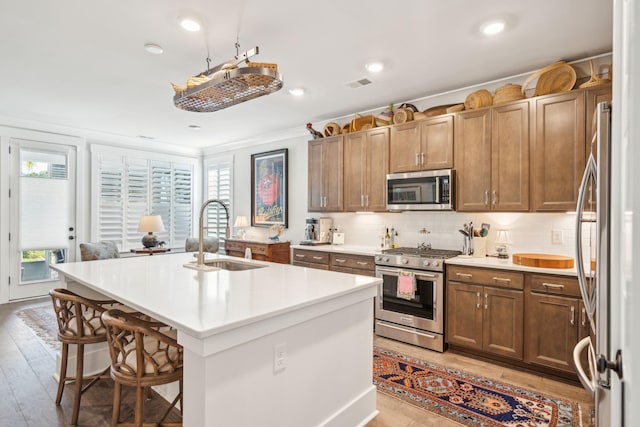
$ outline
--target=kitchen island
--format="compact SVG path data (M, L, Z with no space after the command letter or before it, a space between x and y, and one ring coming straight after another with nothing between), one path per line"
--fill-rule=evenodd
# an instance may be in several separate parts
M373 299L380 279L216 255L210 255L208 259L222 259L246 262L265 267L241 271L202 271L185 268L184 264L193 260L192 254L177 253L163 256L125 258L55 265L69 289L79 293L96 292L117 300L172 326L178 330L178 341L184 348L184 423L185 427L226 426L338 426L351 427L365 424L376 415L376 390L372 383L372 339Z

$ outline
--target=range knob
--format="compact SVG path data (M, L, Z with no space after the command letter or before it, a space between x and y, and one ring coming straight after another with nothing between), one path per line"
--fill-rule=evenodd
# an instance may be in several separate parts
M423 266L428 267L430 266L430 264L429 260L424 260L423 262Z
M431 265L434 267L437 267L439 264L439 262L437 261L432 261Z
M409 263L409 260L406 258L401 258L401 263L406 265L407 264Z

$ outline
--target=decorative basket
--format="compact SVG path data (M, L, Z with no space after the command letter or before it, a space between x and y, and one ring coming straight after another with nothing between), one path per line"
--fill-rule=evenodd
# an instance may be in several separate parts
M412 109L408 108L400 108L394 113L393 120L394 124L399 124L408 122L414 120L414 112Z
M458 104L446 104L448 105L443 105L431 107L423 111L423 112L427 117L431 117L447 113L447 109Z
M493 99L493 103L494 105L502 103L526 98L522 92L522 88L521 85L513 84L510 83L496 89Z
M353 119L350 124L350 132L352 132L369 129L375 127L376 127L375 117L372 115L367 115L365 116L358 116ZM365 125L370 125L368 126L365 129Z
M470 110L490 106L493 104L493 99L491 93L485 89L481 89L470 94L466 97L464 104L466 110Z
M591 73L591 79L579 85L579 88L587 88L596 86L612 82L610 78L601 78L597 76L592 59L589 62Z
M463 111L465 110L465 105L463 104L457 104L450 107L446 108L446 113L453 113Z
M324 126L323 130L323 134L326 138L327 137L338 135L341 133L341 129L340 125L334 122L329 122Z
M560 61L549 65L533 73L522 85L521 93L526 97L526 91L528 86L534 79L538 79L532 96L537 96L561 92L570 91L576 83L576 73L574 68L570 65L563 61Z
M350 133L351 123L352 122L348 122L344 124L341 129L341 134L345 134Z

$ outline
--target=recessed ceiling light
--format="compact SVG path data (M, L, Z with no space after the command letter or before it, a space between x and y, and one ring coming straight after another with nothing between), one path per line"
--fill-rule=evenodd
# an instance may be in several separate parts
M164 49L160 46L156 44L150 43L148 43L144 45L144 49L148 52L152 54L162 54Z
M190 124L192 125L188 125L188 129L189 128L193 130L199 130L202 128L198 125Z
M493 35L497 34L501 32L505 29L505 22L500 20L496 21L492 21L485 24L481 26L481 30L483 34L488 35Z
M289 90L289 92L290 94L297 97L302 96L305 94L305 90L302 88L293 88Z
M198 21L193 18L185 17L179 19L179 22L182 28L186 30L191 32L195 32L200 31L201 27L201 25Z
M365 67L369 72L376 73L382 71L385 65L381 62L372 62L367 64L366 63Z

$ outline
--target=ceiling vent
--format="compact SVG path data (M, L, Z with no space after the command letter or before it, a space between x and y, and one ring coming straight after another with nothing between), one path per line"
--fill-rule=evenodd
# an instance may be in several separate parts
M364 78L348 83L345 85L351 88L357 88L365 86L373 83L372 81L367 78Z

